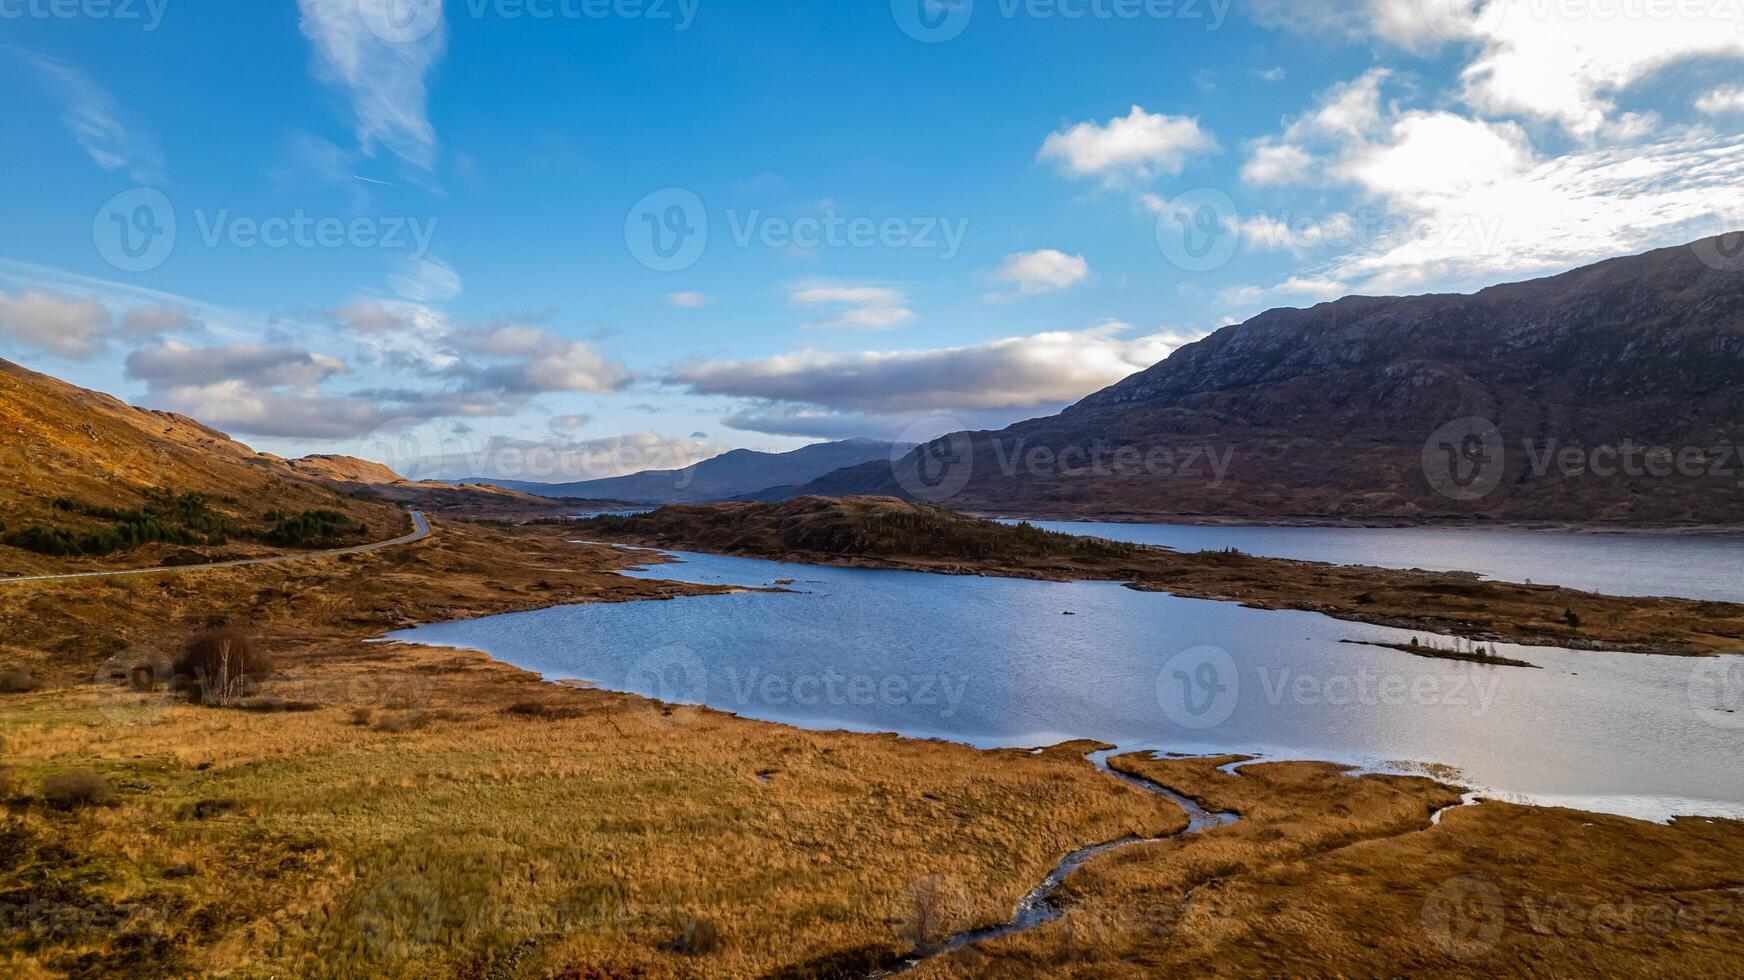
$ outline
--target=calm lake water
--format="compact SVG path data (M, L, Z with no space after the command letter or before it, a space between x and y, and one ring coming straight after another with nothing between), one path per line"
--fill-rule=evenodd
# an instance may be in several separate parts
M1744 537L1643 534L1605 534L1479 529L1214 526L1080 522L1030 522L1046 529L1195 552L1233 547L1252 555L1391 568L1475 572L1490 579L1560 585L1605 594L1636 596L1666 596L1744 602Z
M1499 651L1544 669L1490 667L1426 658L1340 640L1406 641L1413 634L1306 614L1136 592L1112 583L1059 583L832 568L687 554L683 563L652 566L638 577L755 586L793 578L795 592L563 607L403 630L391 639L474 649L542 674L806 727L895 732L989 746L1038 746L1085 736L1122 746L1192 753L1235 751L1393 768L1406 761L1454 765L1471 785L1505 797L1662 819L1673 813L1744 816L1744 657L1693 659L1502 646Z

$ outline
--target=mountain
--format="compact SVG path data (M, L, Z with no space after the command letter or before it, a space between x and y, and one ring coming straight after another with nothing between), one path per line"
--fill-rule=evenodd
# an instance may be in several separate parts
M1733 235L1600 263L1555 276L1460 294L1384 297L1353 296L1305 309L1276 309L1221 330L1058 414L991 432L955 433L921 447L893 464L875 461L833 472L785 495L885 495L942 502L963 510L1033 515L1363 520L1453 518L1633 523L1737 523L1744 517L1744 271Z
M563 484L547 484L498 480L478 481L548 497L569 498L604 498L641 503L693 503L730 499L774 488L800 485L838 469L876 460L888 465L891 458L909 447L870 439L853 439L844 441L812 445L791 452L775 454L743 450L732 451L680 470L647 471L626 476Z
M407 482L403 476L384 464L343 455L311 455L287 461L288 465L297 471L332 481L370 485L393 485Z
M108 395L86 390L0 359L0 573L41 570L73 560L101 558L107 567L148 564L168 556L198 560L218 549L283 547L309 535L350 541L401 533L407 520L397 507L353 494L278 457L257 452L218 431L181 415L132 407ZM313 510L338 514L331 527L283 523Z

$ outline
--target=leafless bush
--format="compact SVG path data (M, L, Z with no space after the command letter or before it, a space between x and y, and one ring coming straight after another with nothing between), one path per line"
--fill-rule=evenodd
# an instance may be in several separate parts
M114 801L114 791L108 779L100 774L86 770L75 770L49 776L43 780L41 793L44 800L58 809L71 810L82 806L107 805Z
M693 916L687 916L678 923L678 934L670 944L672 949L686 956L701 956L713 952L719 947L720 941L717 927L710 921Z
M227 706L245 696L257 682L272 672L271 660L256 649L249 637L234 628L218 627L198 635L188 643L181 660L175 665L174 672L178 678L186 679L202 704Z
M36 690L41 686L34 676L24 669L8 669L0 672L0 693L28 693Z

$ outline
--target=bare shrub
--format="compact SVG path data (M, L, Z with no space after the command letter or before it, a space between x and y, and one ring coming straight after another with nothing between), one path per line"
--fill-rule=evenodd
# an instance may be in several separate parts
M26 670L17 668L0 671L0 693L28 693L36 690L41 686L35 677Z
M395 734L419 730L428 726L432 719L428 714L422 711L414 711L398 716L384 716L374 723L374 730L386 733Z
M369 706L353 707L351 714L351 724L361 727L365 727L369 726L372 720L374 712L374 708Z
M174 674L190 683L191 689L203 704L224 706L242 698L262 679L272 672L271 660L256 649L248 636L233 628L219 627L198 635L189 642L174 669Z
M956 883L944 876L932 875L916 880L904 894L900 911L900 934L918 953L930 950L949 936L967 916L966 897Z
M678 924L678 935L671 941L670 946L673 950L687 956L702 956L714 951L720 946L720 939L717 927L710 921L693 916L686 916Z
M41 791L43 799L52 806L62 810L71 810L82 806L107 805L114 801L114 791L108 779L100 774L86 770L75 770L49 776L43 780Z

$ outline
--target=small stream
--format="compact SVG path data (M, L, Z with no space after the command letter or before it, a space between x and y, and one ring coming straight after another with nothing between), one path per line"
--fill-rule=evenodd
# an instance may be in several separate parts
M873 977L891 976L905 972L931 959L986 941L1027 931L1059 919L1066 910L1053 899L1066 878L1093 857L1122 847L1182 837L1232 823L1237 819L1236 813L1209 811L1194 800L1147 779L1113 769L1107 763L1107 758L1120 749L1107 749L1090 753L1085 758L1102 771L1143 791L1162 796L1183 809L1189 820L1188 827L1173 834L1150 838L1130 836L1084 847L1071 852L1033 889L1018 902L1011 922L956 933L930 948L904 959L894 967L873 973Z

